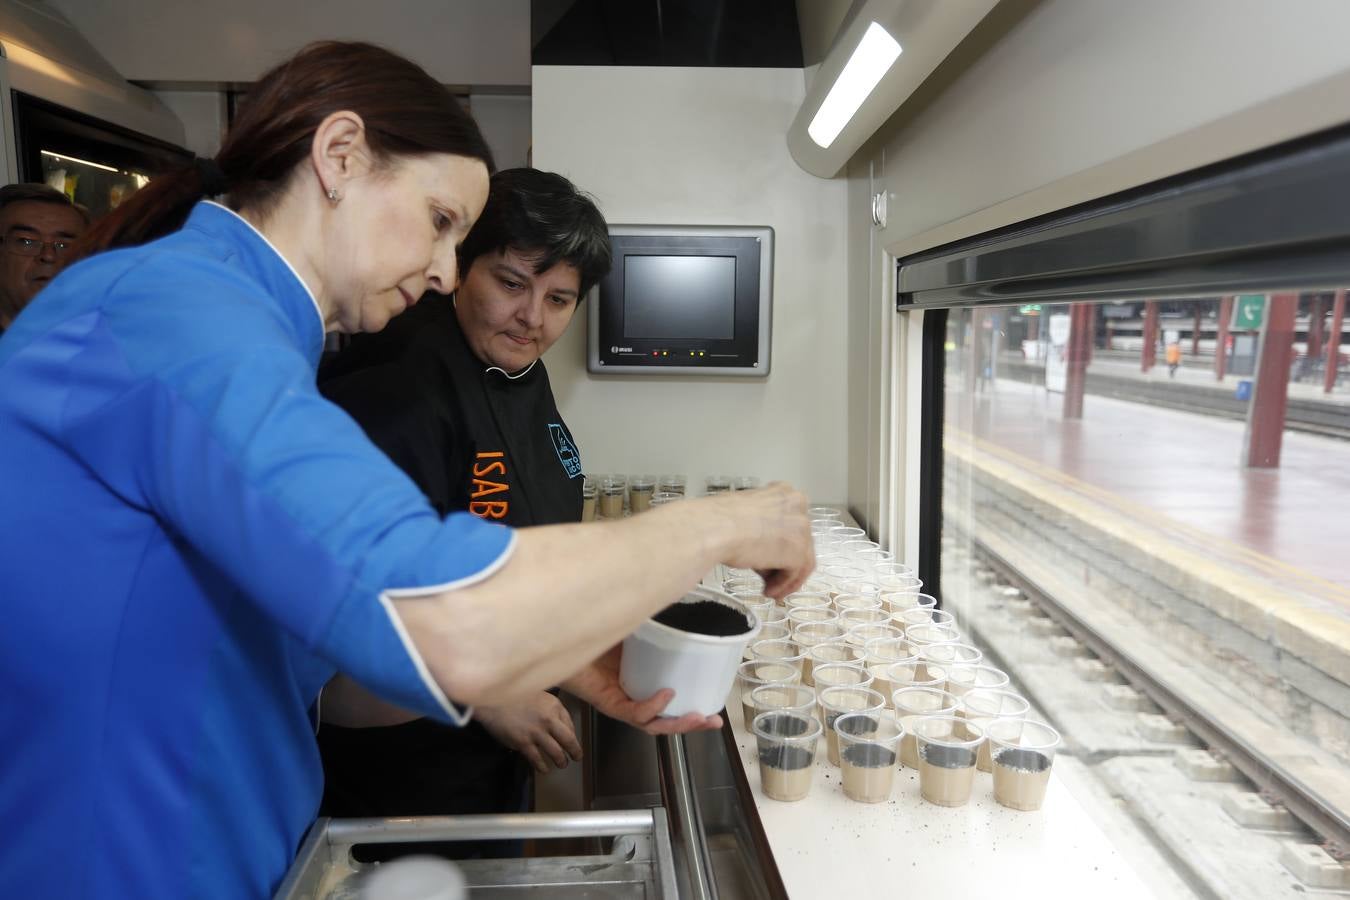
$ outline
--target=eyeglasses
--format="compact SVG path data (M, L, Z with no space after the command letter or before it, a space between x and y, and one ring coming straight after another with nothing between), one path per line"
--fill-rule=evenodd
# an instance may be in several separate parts
M74 248L74 241L63 239L59 239L52 241L46 241L24 236L0 236L0 242L9 252L26 257L36 257L42 254L44 246L50 245L55 255L59 257L66 255Z

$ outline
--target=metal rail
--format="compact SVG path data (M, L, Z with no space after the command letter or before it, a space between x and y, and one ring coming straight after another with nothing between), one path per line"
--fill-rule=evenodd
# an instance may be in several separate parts
M326 833L331 846L384 843L475 840L580 838L649 833L653 831L657 811L644 809L577 813L524 813L405 818L333 819Z
M1297 778L1280 769L1261 751L1183 699L1154 677L1125 650L1105 639L1036 584L1024 576L1017 567L972 535L967 534L977 554L1010 583L1036 602L1099 657L1108 662L1135 687L1142 690L1163 709L1176 717L1205 744L1220 751L1233 766L1258 787L1277 796L1290 812L1314 832L1343 846L1350 846L1350 817L1347 812L1328 805Z
M682 879L682 897L689 897L695 900L718 900L718 893L706 837L702 813L689 764L683 735L663 735L656 738L661 779L662 801L670 818L676 851L683 857L684 864L682 870L687 877L687 884Z

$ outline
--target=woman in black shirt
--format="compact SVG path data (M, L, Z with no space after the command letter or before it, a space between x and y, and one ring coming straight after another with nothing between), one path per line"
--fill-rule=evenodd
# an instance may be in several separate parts
M578 449L555 404L542 354L564 333L585 293L611 267L607 225L593 203L562 176L531 169L512 169L493 175L487 206L459 252L462 283L453 298L430 293L383 332L353 344L321 371L321 390L358 420L372 440L412 477L442 514L463 510L517 527L580 521L582 473ZM570 717L553 693L541 692L522 705L476 709L472 724L459 730L422 719L386 728L348 729L325 724L319 736L326 774L325 814L341 816L412 815L515 811L528 807L529 767L542 773L581 757ZM674 720L657 719L670 692L639 702L613 692L611 680L597 677L601 669L617 667L617 648L563 686L605 713L656 733L714 727L720 720L693 715ZM445 851L491 854L493 848L460 846Z

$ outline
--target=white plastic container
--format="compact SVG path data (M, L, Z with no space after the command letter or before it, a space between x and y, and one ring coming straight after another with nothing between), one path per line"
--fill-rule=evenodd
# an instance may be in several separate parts
M761 624L756 616L722 591L700 586L688 593L680 602L713 601L727 606L746 617L749 627L744 633L730 636L715 636L682 631L649 619L624 641L620 675L621 686L630 697L643 701L665 687L676 692L663 714L676 717L692 712L707 716L718 713L724 706L746 647L759 631Z
M358 900L465 900L468 896L466 881L458 866L448 860L428 855L414 855L379 864L365 878Z

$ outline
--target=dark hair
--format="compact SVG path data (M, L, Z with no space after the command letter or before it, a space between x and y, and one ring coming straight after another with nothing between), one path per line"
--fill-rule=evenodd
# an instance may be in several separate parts
M461 279L479 256L509 249L532 256L535 273L543 273L560 262L570 263L580 273L580 297L610 271L612 259L607 223L592 200L561 175L530 168L516 168L497 172L491 178L489 194L483 212L459 249L458 260Z
M265 214L280 197L295 170L309 154L314 134L326 115L347 109L363 117L367 143L380 164L397 157L443 153L479 159L492 171L492 155L477 126L452 93L413 62L367 42L315 42L262 76L249 92L214 161L232 209L249 208ZM92 229L81 246L81 256L115 247L142 243L178 229L213 178L212 166L195 164L153 179Z
M14 203L23 202L39 202L68 207L75 210L82 218L86 226L90 225L91 218L87 208L70 200L66 194L45 184L35 183L14 183L0 187L0 210Z

